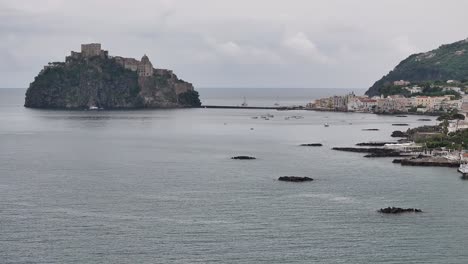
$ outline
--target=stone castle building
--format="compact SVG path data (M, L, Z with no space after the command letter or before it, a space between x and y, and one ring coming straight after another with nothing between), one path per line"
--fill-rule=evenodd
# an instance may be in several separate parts
M153 66L148 57L145 54L140 61L133 58L126 58L118 56L112 57L117 63L121 65L125 68L135 72L141 77L148 77L153 75L154 71ZM91 58L97 56L108 58L108 51L102 50L100 43L92 43L88 44L81 44L81 52L76 52L72 51L70 56L65 59L68 61L73 59L84 58Z
M136 60L137 59L132 58L114 57L117 63L118 63L124 67L124 68L137 72L139 76L144 77L148 77L153 75L154 71L153 66L149 59L145 54L140 61Z
M82 44L81 47L81 54L85 57L90 57L97 56L101 55L101 44L99 43L93 43L89 44Z

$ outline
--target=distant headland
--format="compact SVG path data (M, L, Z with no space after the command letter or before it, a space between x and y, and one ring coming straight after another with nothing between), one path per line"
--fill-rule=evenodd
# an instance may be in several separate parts
M81 52L72 51L70 56L67 56L65 62L51 62L41 70L27 90L24 107L35 108L60 109L121 109L160 108L197 107L201 105L198 93L191 84L180 79L170 70L164 69L155 69L146 54L140 60L109 55L108 51L101 49L101 44L97 43L81 44Z
M365 94L369 96L379 96L393 90L394 94L398 90L398 86L403 86L410 83L419 83L441 81L457 80L462 83L468 83L468 38L451 44L442 45L438 48L424 53L420 53L411 55L407 58L399 63L394 69L373 84Z

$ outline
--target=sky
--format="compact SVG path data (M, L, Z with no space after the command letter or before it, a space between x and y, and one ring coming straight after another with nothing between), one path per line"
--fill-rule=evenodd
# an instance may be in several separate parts
M27 88L44 65L52 61L63 61L71 50L79 51L81 43L99 42L112 55L140 58L147 53L155 68L171 69L182 79L193 83L195 87L232 88L367 88L397 65L403 59L413 53L427 51L468 37L467 18L468 1L461 0L244 0L9 0L0 0L0 88Z

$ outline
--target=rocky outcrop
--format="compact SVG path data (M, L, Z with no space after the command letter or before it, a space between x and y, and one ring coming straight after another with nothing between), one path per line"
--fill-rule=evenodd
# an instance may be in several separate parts
M413 157L415 158L404 159L400 161L401 165L406 166L424 166L428 167L432 166L437 167L459 167L459 162L455 160L451 160L441 157Z
M383 208L377 211L384 214L393 214L410 213L421 213L422 211L421 209L409 208L404 208L390 207L386 207L388 208Z
M309 143L307 144L302 144L299 146L310 147L320 147L324 145L320 143Z
M396 124L392 124L392 126L409 126L409 124L403 123L394 123Z
M240 160L253 160L257 159L255 157L247 156L234 156L236 157L232 157L231 159Z
M380 147L385 146L387 144L394 144L398 142L364 142L362 143L355 144L358 146L365 146Z
M391 135L391 137L398 137L407 138L409 135L407 133L400 131L393 131Z
M390 152L380 152L368 154L363 157L368 158L375 158L392 157L399 157L406 156L401 153L397 151L392 151Z
M190 83L180 80L172 71L159 69L147 69L147 65L127 65L123 62L121 57L114 57L108 56L106 51L94 54L72 52L72 56L67 57L66 62L51 63L43 69L30 85L26 93L25 107L36 108L67 109L86 109L93 108L116 109L157 108L190 107L200 106L198 94Z
M378 131L381 129L376 129L370 128L372 129L361 129L364 131Z
M308 177L289 176L281 176L283 177L279 177L278 181L293 182L302 182L313 181L313 179Z
M403 156L400 152L392 149L380 148L365 148L339 147L334 147L333 150L350 152L363 153L369 153L363 157L369 158L386 157L399 157Z

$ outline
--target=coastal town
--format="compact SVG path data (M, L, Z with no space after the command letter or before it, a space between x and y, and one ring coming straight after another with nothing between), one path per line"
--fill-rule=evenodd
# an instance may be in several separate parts
M468 86L462 86L460 82L453 80L446 81L446 85L437 86L436 89L440 89L440 96L436 96L424 95L424 88L415 84L414 86L408 81L401 80L393 82L393 87L398 87L400 91L404 91L405 93L394 94L369 97L367 96L358 96L353 93L341 96L334 96L315 100L307 105L307 109L334 111L372 113L386 113L390 114L407 113L436 114L446 112L455 109L462 110L464 102L468 104L468 96L464 93Z
M337 95L329 97L317 99L307 104L306 109L310 110L325 111L350 112L384 114L408 114L431 115L440 115L454 111L458 113L468 115L468 95L464 92L468 91L468 85L459 81L454 80L450 80L436 84L424 84L426 87L403 80L394 81L391 87L397 93L389 95L381 94L383 95L370 97L366 95L360 96L356 95L352 92L345 95ZM449 132L468 128L468 122L450 120L449 125ZM436 91L431 93L427 90Z
M341 96L334 96L318 99L308 104L306 109L310 110L323 111L351 112L381 114L390 114L405 118L407 114L428 115L437 116L438 125L417 127L406 131L394 131L391 137L402 138L395 142L370 142L358 144L360 146L383 147L381 148L334 148L334 150L367 153L366 157L400 157L393 162L409 166L428 166L459 167L459 171L464 179L468 179L468 154L466 150L468 126L468 95L468 84L464 81L451 80L428 83L413 83L403 80L398 80L384 87L380 96L358 96L353 93ZM425 118L419 120L428 121L433 120ZM403 123L398 125L408 125Z

